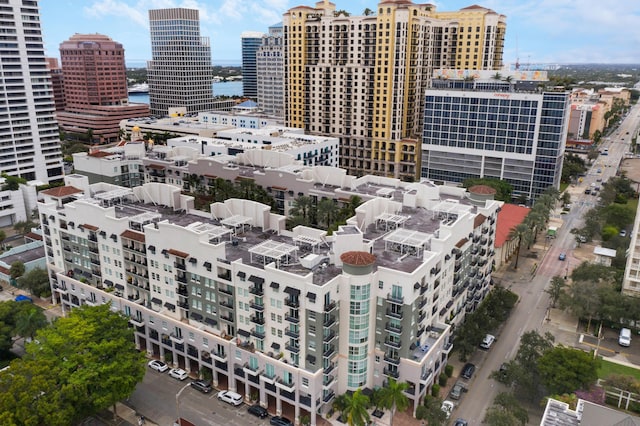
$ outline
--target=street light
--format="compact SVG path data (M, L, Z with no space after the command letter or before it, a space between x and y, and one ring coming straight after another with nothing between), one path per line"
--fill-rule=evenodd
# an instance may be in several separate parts
M190 382L183 387L176 393L176 404L177 418L177 422L178 426L182 426L182 422L180 414L180 402L179 398L182 393L186 388L190 387Z

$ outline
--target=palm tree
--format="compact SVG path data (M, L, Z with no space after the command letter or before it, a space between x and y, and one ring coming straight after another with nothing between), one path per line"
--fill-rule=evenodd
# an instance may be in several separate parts
M326 225L327 229L336 218L338 209L336 203L332 199L324 198L317 204L317 219L319 223L322 222Z
M308 227L311 223L311 212L313 204L311 197L307 196L299 196L293 200L293 205L289 211L289 215L292 219L296 217L295 221L298 224L302 224Z
M347 417L347 424L350 426L365 426L371 420L367 410L370 403L369 399L366 395L362 394L362 390L358 389L352 394L346 394L346 405L344 411Z
M383 389L381 399L381 405L385 408L390 410L390 425L393 426L393 419L396 409L402 411L406 410L410 402L404 392L409 388L409 384L405 382L400 383L390 377L386 385Z
M29 309L24 309L19 312L16 319L15 333L20 336L33 340L35 335L38 330L45 327L48 323L46 317L41 310L34 307L29 307Z
M516 250L516 259L514 269L517 269L520 251L523 242L528 241L530 234L530 230L529 226L525 223L520 223L511 229L508 237L510 241L517 240L518 244Z

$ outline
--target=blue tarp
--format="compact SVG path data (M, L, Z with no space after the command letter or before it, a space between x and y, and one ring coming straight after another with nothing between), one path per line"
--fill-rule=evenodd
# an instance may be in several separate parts
M33 302L33 301L30 297L22 295L18 295L17 297L16 295L15 301L19 302L22 301Z

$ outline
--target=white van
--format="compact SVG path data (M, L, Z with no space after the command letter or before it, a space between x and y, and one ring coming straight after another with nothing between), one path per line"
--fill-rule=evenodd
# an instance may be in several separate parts
M631 330L627 328L622 328L620 331L619 338L618 342L620 346L629 347L631 342Z

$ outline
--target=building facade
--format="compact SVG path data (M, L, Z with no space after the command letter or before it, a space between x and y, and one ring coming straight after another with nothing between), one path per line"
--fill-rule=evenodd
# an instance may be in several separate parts
M263 33L252 31L246 31L241 34L242 66L243 90L243 96L255 99L257 98L257 54L258 50L262 44Z
M533 199L550 187L559 189L570 108L568 92L537 91L537 86L547 79L543 72L520 71L513 75L507 75L504 80L489 72L450 70L437 71L431 89L427 90L424 114L424 130L422 142L422 176L435 181L460 183L469 178L485 177L507 180L513 187L514 196L521 195Z
M634 222L633 229L630 234L631 240L629 246L626 263L624 277L622 285L622 293L628 295L636 297L640 297L640 214L637 210Z
M266 114L280 118L284 118L284 43L282 23L269 27L268 34L263 36L261 45L257 51L256 62L258 79L257 82L257 101L261 110Z
M82 305L108 303L128 316L135 331L136 345L148 355L168 360L194 374L209 370L215 386L237 391L247 399L256 394L260 404L279 414L284 410L295 412L295 422L307 414L315 426L318 413L327 413L335 396L359 388L382 386L389 377L411 384L406 393L415 411L442 371L452 348L451 331L489 292L498 201L470 201L463 189L436 186L428 182L406 184L396 179L371 176L353 179L351 188L342 187L343 175L319 167L326 185L369 198L349 221L331 236L320 230L299 226L288 232L284 227L285 217L271 212L269 206L246 200L232 199L212 204L210 212L194 211L192 198L181 194L178 187L154 182L130 189L102 183L89 185L86 176L66 176L66 186L45 191L39 207L54 300L65 310Z
M489 9L477 7L464 9L458 12L439 13L432 4L415 4L410 1L390 1L380 2L376 13L368 16L348 16L336 13L335 4L326 0L316 3L316 7L300 6L286 11L283 21L285 48L285 120L287 125L303 128L308 132L337 135L341 138L341 166L353 174L375 174L412 180L420 176L420 146L425 92L434 69L455 67L459 61L473 69L497 69L501 67L505 26L505 17Z
M51 73L52 88L53 92L56 111L60 111L64 110L65 106L64 83L62 70L59 65L57 58L47 58L48 66Z
M193 9L174 8L166 9L149 10L150 33L151 39L152 59L147 65L151 115L162 116L169 114L169 108L182 107L189 113L209 110L213 109L213 74L211 58L211 47L208 37L201 37L200 32L199 11Z
M89 142L110 143L119 141L121 136L119 124L122 119L149 116L149 107L145 104L129 104L128 97L124 47L107 36L99 34L76 34L59 45L62 66L65 102L64 110L57 112L57 118L61 128L66 132L87 136Z
M0 30L3 34L4 40L0 55L2 74L2 83L0 87L0 107L3 113L0 117L0 169L3 173L45 183L61 181L63 173L58 126L55 116L55 106L50 73L44 51L38 5L37 1L8 0L4 2L2 19L0 23Z

